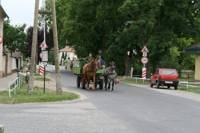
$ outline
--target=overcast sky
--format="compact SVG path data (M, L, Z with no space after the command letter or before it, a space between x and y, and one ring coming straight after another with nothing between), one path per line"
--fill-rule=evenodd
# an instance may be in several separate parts
M2 5L4 9L8 15L11 22L11 24L16 25L20 25L24 24L24 23L28 25L28 26L33 25L34 9L35 4L35 0L0 0ZM43 1L41 0L40 0L41 2Z

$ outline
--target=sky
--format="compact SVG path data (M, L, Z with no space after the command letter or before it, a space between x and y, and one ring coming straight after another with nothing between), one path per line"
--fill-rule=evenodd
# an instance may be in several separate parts
M1 4L4 9L9 17L9 19L12 25L18 25L27 24L27 26L33 25L34 9L35 4L35 0L0 0L1 2ZM41 2L43 1L41 0L40 0Z

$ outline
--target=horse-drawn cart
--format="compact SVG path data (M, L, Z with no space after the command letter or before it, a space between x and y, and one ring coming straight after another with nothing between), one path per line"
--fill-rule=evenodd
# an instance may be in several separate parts
M76 84L77 88L85 88L85 83L83 78L84 76L83 71L83 67L87 62L88 61L84 58L81 58L79 59L75 61L74 61L72 70L74 74L75 74L77 78L76 79ZM103 89L104 79L105 69L103 68L101 69L97 69L96 72L95 88Z

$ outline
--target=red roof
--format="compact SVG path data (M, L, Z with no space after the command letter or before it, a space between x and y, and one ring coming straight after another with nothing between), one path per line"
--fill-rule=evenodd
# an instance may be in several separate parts
M67 46L65 48L58 50L61 52L75 52L75 49L73 47Z

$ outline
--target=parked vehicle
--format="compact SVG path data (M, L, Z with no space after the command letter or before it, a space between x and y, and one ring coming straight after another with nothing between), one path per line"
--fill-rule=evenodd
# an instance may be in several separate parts
M152 88L155 84L158 89L161 86L167 86L169 89L172 85L176 91L177 87L178 89L179 79L179 75L176 69L164 68L158 68L155 73L151 76L150 85Z

